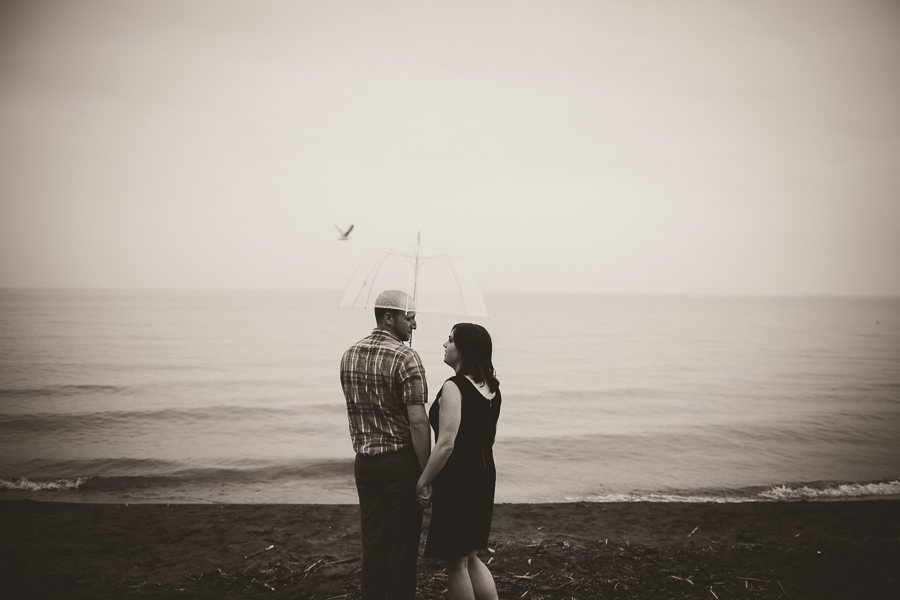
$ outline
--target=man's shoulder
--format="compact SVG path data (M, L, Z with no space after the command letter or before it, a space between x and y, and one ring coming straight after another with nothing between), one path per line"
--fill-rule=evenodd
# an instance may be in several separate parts
M422 362L419 353L414 349L399 342L394 341L383 345L384 351L392 356L396 360L401 363L409 365L416 365L421 366Z
M424 366L418 352L414 349L407 346L403 346L403 351L398 354L399 362L403 364L403 368L412 371L420 371L424 372Z
M368 336L348 347L344 352L341 361L343 366L349 361L347 360L354 361L358 357L367 353L367 349L371 348L372 346L369 339L372 336Z
M355 349L370 346L377 343L380 336L378 334L378 330L376 329L368 335L350 346L346 352L351 351Z

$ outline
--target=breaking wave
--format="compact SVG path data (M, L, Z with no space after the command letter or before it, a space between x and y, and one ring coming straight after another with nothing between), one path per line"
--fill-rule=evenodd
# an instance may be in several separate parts
M811 487L806 485L798 487L776 486L758 495L763 498L771 500L818 499L841 499L858 497L879 496L900 495L900 479L895 481L877 482L864 484L854 483L848 483L825 487Z
M76 477L78 478L48 479L41 480L24 478L14 479L0 479L0 490L30 491L34 492L41 491L76 490L80 488L88 481L89 477Z
M900 496L900 480L867 483L809 484L777 485L764 490L757 488L750 488L742 490L722 490L717 493L706 490L695 493L684 491L669 493L658 493L654 492L623 494L619 493L577 496L568 496L563 499L567 502L667 502L712 503L758 502L792 500L848 500L872 497Z

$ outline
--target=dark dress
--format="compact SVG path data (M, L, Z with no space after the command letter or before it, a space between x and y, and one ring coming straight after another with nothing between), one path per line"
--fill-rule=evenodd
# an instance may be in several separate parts
M486 548L491 525L496 475L492 451L501 404L500 390L489 400L482 395L471 381L464 376L458 375L448 379L457 385L461 394L461 414L459 427L451 455L432 483L432 513L424 554L425 558L461 558L471 551ZM439 440L440 392L429 413L429 420Z

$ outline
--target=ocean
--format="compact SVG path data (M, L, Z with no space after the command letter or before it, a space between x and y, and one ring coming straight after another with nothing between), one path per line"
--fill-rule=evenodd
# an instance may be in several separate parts
M412 343L426 363L430 401L452 371L442 363L443 343L454 323L469 320L485 324L494 339L494 359L504 399L495 448L498 502L637 501L764 501L797 499L856 499L900 495L900 298L529 295L486 295L490 319L421 313ZM356 503L350 440L339 376L340 354L375 326L371 312L336 309L342 292L241 292L1 290L0 295L0 498L87 502L220 503Z

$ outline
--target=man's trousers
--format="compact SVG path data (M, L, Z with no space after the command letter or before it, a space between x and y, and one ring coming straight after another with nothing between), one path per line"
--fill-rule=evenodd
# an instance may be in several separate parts
M354 469L360 505L363 553L362 558L362 600L411 600L415 599L417 562L423 515L423 509L416 499L415 489L421 470L415 451L410 447L404 450L371 456L357 454Z

